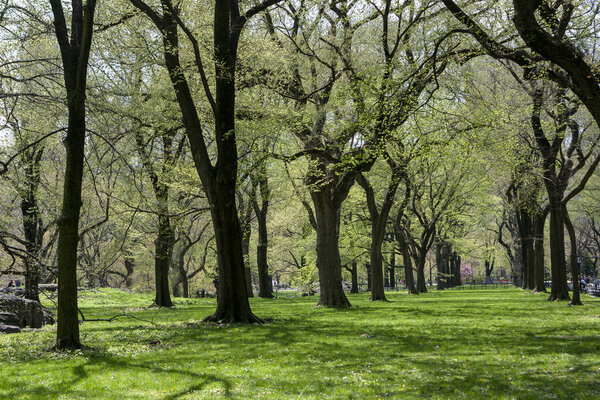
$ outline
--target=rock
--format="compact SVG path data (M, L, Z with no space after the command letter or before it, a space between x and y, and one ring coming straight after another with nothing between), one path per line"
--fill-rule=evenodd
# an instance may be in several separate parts
M0 312L0 324L11 325L18 325L19 323L19 319L18 319L16 314L15 313L7 312Z
M23 327L27 326L33 328L40 328L45 324L45 319L43 309L40 303L35 301L22 298L12 295L0 295L0 311L5 311L16 314L18 321L18 326Z
M56 284L39 284L38 287L40 291L44 291L55 292L57 291L58 285Z
M52 325L56 322L55 321L52 311L48 310L50 309L43 308L44 318L45 324L48 325Z
M25 289L22 287L5 287L1 289L0 292L6 294L12 294L17 296L22 297L25 295Z
M0 323L0 332L3 333L18 333L22 330L17 326L9 325L7 325Z

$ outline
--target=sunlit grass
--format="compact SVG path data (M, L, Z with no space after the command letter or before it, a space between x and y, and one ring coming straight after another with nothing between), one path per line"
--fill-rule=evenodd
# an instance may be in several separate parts
M252 307L257 315L275 319L264 326L212 326L201 323L202 318L214 311L214 299L176 299L174 309L147 308L152 297L109 290L84 292L80 303L86 318L106 318L124 311L149 322L123 318L110 322L85 322L81 327L82 340L89 348L73 353L50 352L54 337L54 327L12 335L0 336L0 399L204 399L223 398L246 399L259 398L280 399L297 398L320 399L422 398L433 399L463 398L484 399L600 399L600 299L584 296L584 307L567 307L565 303L548 303L543 295L529 294L516 289L495 290L451 291L412 296L401 293L389 293L390 303L370 303L366 294L349 296L354 308L347 310L316 309L316 297L284 298L272 300L252 299Z

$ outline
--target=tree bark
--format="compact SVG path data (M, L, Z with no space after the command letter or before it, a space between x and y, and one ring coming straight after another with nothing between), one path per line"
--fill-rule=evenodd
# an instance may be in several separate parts
M568 291L566 272L565 269L565 254L564 231L564 222L561 203L562 195L555 195L550 189L549 193L550 209L550 233L551 265L552 285L548 301L561 300L571 300Z
M339 236L338 228L339 230L340 206L333 201L327 187L320 191L314 191L310 193L315 207L315 214L317 225L317 243L316 247L317 253L317 266L319 274L320 288L320 297L317 306L336 307L342 308L351 306L345 295L342 284L341 265L338 240Z

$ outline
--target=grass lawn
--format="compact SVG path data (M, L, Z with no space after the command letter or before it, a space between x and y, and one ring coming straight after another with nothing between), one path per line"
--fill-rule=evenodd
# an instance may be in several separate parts
M531 294L515 289L455 290L412 296L401 293L389 293L389 303L369 303L367 294L348 296L354 307L348 310L316 309L316 297L302 298L252 299L252 308L257 315L275 320L262 326L213 326L201 323L201 319L214 311L215 299L176 299L174 309L147 309L152 297L109 290L82 292L80 304L87 318L105 318L124 311L157 324L121 318L112 322L86 322L81 325L82 342L89 347L81 352L65 353L51 352L56 327L0 337L0 399L256 399L325 399L425 398L430 399L600 399L600 298L583 297L584 307L567 307L566 303L548 303L545 295Z

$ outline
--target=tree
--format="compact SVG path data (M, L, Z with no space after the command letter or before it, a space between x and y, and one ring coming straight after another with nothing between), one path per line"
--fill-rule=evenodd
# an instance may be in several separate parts
M267 216L271 194L270 193L266 164L264 160L258 162L255 173L251 175L253 195L251 199L253 209L257 219L258 229L257 260L259 288L259 297L264 298L272 298L272 280L269 274L268 260L267 256L268 248Z
M162 14L141 0L131 0L132 4L149 17L162 34L165 61L182 115L183 121L197 172L201 180L210 205L218 252L218 281L217 310L207 321L252 323L262 321L252 313L248 301L246 282L246 273L242 252L242 235L236 203L236 191L238 159L235 130L236 69L238 56L238 47L242 30L248 20L281 0L267 0L241 13L238 0L228 2L214 1L213 49L216 80L214 95L205 72L197 38L182 18L181 7L169 0L161 1ZM214 119L214 133L217 150L217 159L214 166L204 138L204 130L193 95L180 58L178 29L182 30L192 45L195 65Z
M384 196L384 199L379 209L377 205L373 188L365 176L362 174L357 174L357 181L364 190L367 198L367 204L371 222L371 243L370 254L371 276L371 300L375 301L379 300L386 301L384 290L384 277L382 247L388 223L388 217L394 202L398 186L405 175L405 162L397 163L386 153L384 155L391 172L388 186Z
M71 30L69 34L63 6L61 0L50 0L54 17L54 26L62 60L68 111L68 126L65 140L66 160L62 213L59 221L58 258L58 316L56 349L80 348L79 327L77 301L77 246L79 239L79 224L81 201L81 192L84 163L84 152L86 132L86 92L87 70L93 33L94 15L97 0L88 0L85 4L80 0L72 0Z
M283 79L284 96L293 100L296 117L290 122L291 128L302 149L287 160L307 157L309 165L305 181L310 191L317 234L317 263L319 271L321 292L318 304L330 307L346 307L351 306L343 292L339 248L339 214L358 173L368 171L383 151L386 139L401 126L430 97L422 95L428 90L435 91L435 78L445 70L453 51L441 51L438 45L418 52L414 50L422 45L421 26L425 32L437 16L434 2L414 3L406 7L390 0L378 6L372 3L366 10L353 2L318 3L315 7L301 3L304 7L288 6L280 26L276 27L271 16L267 17L266 22L274 42L283 47L283 39L291 41L293 61L291 74ZM354 44L356 37L378 38L374 45L383 64L368 61L363 65L356 60ZM291 16L292 26L286 24L287 16ZM329 115L336 115L334 125ZM285 35L277 35L277 31L284 31Z

